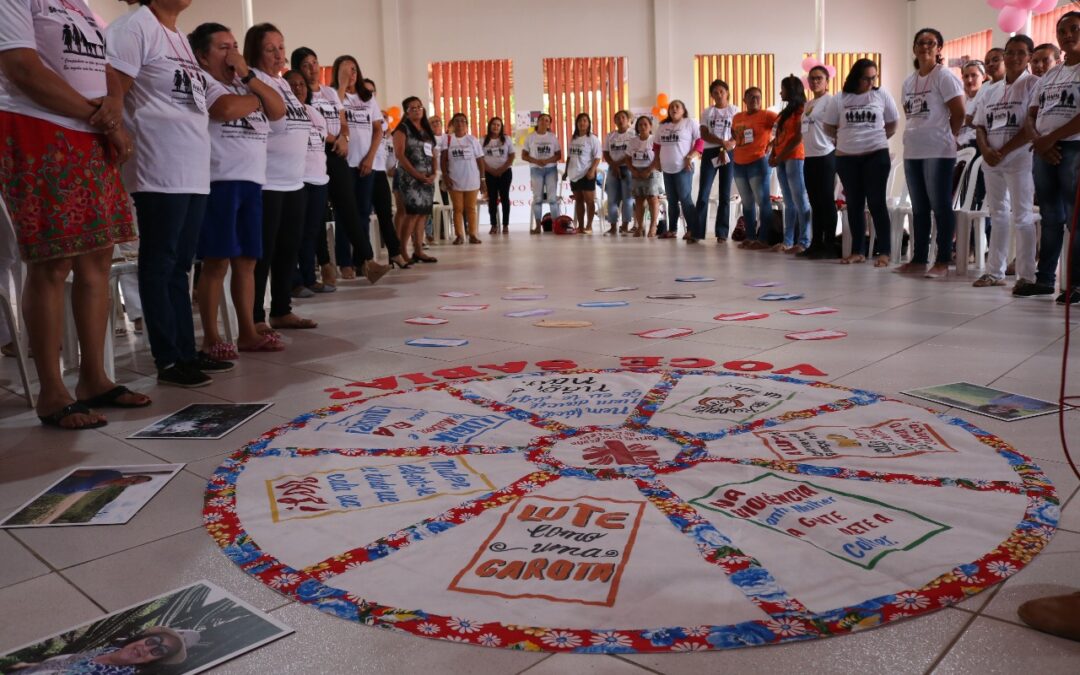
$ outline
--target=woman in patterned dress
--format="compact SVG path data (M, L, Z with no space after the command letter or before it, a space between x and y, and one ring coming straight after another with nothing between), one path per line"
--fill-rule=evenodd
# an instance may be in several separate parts
M437 165L434 134L427 118L423 104L418 97L408 97L401 103L406 116L394 130L394 149L399 163L401 192L405 207L405 215L401 220L401 230L399 234L402 255L406 255L408 242L412 240L414 252L411 261L432 263L437 262L436 258L424 254L422 248L425 222L432 212L434 186Z

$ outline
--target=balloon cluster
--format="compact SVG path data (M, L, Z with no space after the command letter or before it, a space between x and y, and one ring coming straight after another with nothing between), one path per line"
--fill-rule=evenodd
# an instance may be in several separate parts
M400 106L393 106L382 111L383 115L387 119L387 124L390 129L394 129L401 120L402 112Z
M1057 0L987 0L987 4L991 7L999 10L998 25L1003 32L1014 33L1019 31L1027 22L1031 12L1042 13L1054 9L1057 5Z
M661 92L656 96L656 105L654 105L651 111L654 118L658 120L666 119L668 115L668 110L667 110L670 100L668 94Z
M835 66L826 64L813 56L808 56L802 60L802 67L805 73L802 79L803 84L805 89L810 90L809 82L807 77L810 71L816 67L823 67L827 72L830 80L835 78L836 74L836 70Z

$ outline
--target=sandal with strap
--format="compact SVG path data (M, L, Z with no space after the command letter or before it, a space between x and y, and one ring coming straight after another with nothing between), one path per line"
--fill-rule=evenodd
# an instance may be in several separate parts
M277 337L266 335L253 347L248 348L240 347L238 351L245 352L279 352L286 349L285 344Z
M68 431L73 431L93 429L99 428L105 426L108 422L102 419L96 421L82 426L63 426L62 421L73 415L92 415L93 413L86 405L80 402L76 401L51 414L43 416L38 415L42 425Z
M238 352L235 344L227 342L219 342L210 346L206 351L210 358L220 361L234 360L238 358Z
M111 408L128 409L143 408L151 405L152 401L147 397L143 397L145 400L139 403L125 403L118 400L126 395L133 395L138 396L139 394L122 385L117 385L111 389L95 396L77 401L77 402L88 409L95 408Z

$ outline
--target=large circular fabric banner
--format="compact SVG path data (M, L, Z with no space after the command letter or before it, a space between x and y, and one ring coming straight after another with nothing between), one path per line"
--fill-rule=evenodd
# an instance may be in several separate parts
M1000 439L965 422L868 392L780 376L705 371L578 370L476 378L381 394L306 414L247 445L217 470L208 487L204 518L209 532L235 564L279 592L339 617L434 638L512 649L609 653L710 650L819 638L864 629L952 605L1015 573L1047 544L1060 514L1054 489L1039 468Z

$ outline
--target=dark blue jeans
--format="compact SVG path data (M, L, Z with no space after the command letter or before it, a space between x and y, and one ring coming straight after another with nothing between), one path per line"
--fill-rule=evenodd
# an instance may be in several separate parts
M1080 175L1080 141L1058 142L1061 160L1057 166L1049 164L1038 155L1034 157L1033 174L1041 218L1041 230L1036 283L1051 286L1055 284L1057 267L1060 255L1068 253L1062 251L1065 228L1071 226L1078 179ZM1080 286L1080 235L1070 239L1072 253L1071 284L1074 289ZM1060 284L1064 290L1069 280L1063 279Z
M771 168L765 156L758 160L747 164L734 164L734 178L741 198L746 230L746 241L756 240L767 243L772 214L770 194Z
M159 371L177 363L195 361L196 347L188 275L193 263L208 196L197 194L172 194L141 192L133 194L140 230L138 275L140 295L143 303L145 323L155 364Z
M935 263L947 265L951 262L953 240L955 232L955 219L952 207L952 182L956 158L932 158L928 159L906 159L903 164L912 207L913 235L913 264L927 264L928 260L932 215L936 225L936 237L937 249Z
M294 277L293 286L313 286L316 282L316 260L320 266L329 262L328 255L322 258L327 248L326 241L326 214L328 185L305 184L306 204L303 235L299 255L299 275ZM317 254L321 259L317 260Z
M862 155L836 156L836 168L843 186L847 204L848 220L852 238L851 254L865 255L870 254L891 255L891 223L887 203L887 185L891 162L887 148ZM870 212L875 230L875 252L866 249L866 229L865 214L868 209ZM923 253L924 263L928 250L924 247ZM835 232L835 215L832 226ZM927 233L927 246L929 238Z
M680 212L685 218L690 236L701 240L705 237L703 223L699 223L696 209L692 197L692 183L693 173L689 168L677 173L663 173L663 177L668 206L667 213L667 230L677 234ZM657 234L662 234L662 229L658 227Z
M707 223L709 203L713 182L718 174L720 181L718 187L718 204L715 222L714 235L718 238L726 239L729 233L730 213L730 204L733 179L733 160L729 152L728 162L718 167L714 166L713 162L723 150L718 147L705 149L702 156L696 205L699 222L707 229Z

